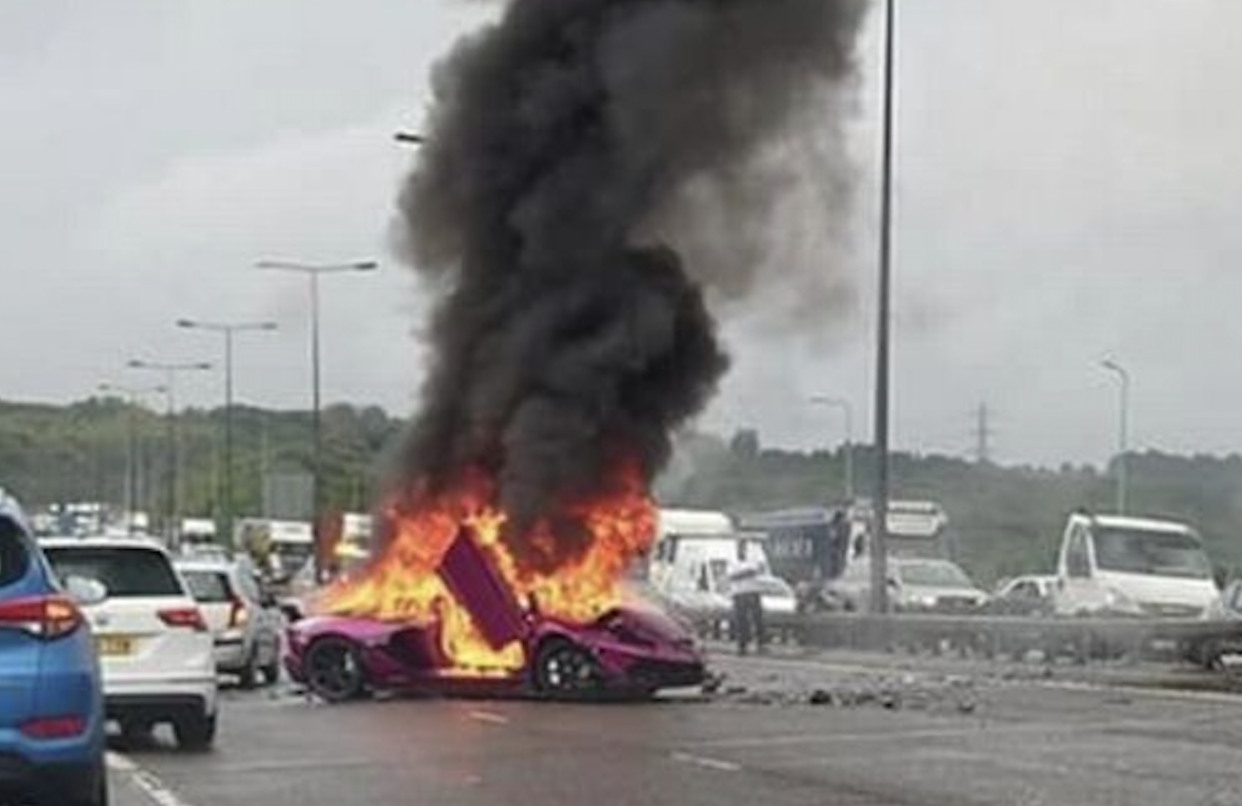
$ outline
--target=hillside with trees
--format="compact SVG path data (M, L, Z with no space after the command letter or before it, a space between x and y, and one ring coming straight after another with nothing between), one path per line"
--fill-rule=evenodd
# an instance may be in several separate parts
M947 456L896 454L892 467L895 498L938 500L950 514L955 557L982 580L1051 568L1065 515L1077 507L1110 512L1115 488L1107 469L1065 465L1056 469L978 463ZM123 507L126 497L131 438L136 462L136 491L141 508L154 513L165 511L170 425L163 414L113 398L96 398L64 406L0 402L0 484L33 506L72 501L101 501ZM683 434L675 460L656 486L663 504L744 512L799 506L839 504L844 498L844 452L804 452L764 449L756 432L740 432L731 439L700 433ZM1232 570L1242 566L1242 456L1179 456L1151 452L1129 456L1132 512L1184 520L1200 528L1217 563ZM377 492L386 458L399 441L403 422L378 408L340 405L324 409L325 505L340 510L368 510ZM312 457L309 414L241 407L235 410L235 490L239 514L261 514L261 480L266 473L309 473ZM224 411L192 409L178 415L182 512L189 517L218 515ZM874 458L864 446L855 447L856 490L865 498L873 479Z

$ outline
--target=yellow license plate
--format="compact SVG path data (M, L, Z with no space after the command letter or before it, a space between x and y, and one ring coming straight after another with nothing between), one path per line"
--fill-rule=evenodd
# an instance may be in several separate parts
M100 636L98 639L98 646L100 655L105 656L126 656L132 654L134 643L132 638L127 636Z

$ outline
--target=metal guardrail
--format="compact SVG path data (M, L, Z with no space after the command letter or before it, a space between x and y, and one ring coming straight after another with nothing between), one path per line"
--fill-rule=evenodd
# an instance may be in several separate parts
M1070 656L1081 661L1123 656L1166 658L1173 655L1207 665L1226 652L1242 653L1242 621L1211 621L1194 619L1072 618L971 615L900 614L886 616L832 614L769 615L770 629L787 639L807 646L864 650L955 652L988 657L1021 656L1038 650L1048 657Z

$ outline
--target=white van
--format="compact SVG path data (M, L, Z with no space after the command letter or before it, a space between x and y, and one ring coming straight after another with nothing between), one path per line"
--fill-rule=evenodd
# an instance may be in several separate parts
M768 577L771 573L764 532L737 531L731 518L723 512L700 510L660 510L659 537L649 564L649 577L652 587L678 610L693 615L696 621L727 616L731 608L728 590L728 576L744 564L756 567L762 576ZM793 611L794 603L793 591L780 580L771 579L771 594L764 594L764 607L771 612Z
M1058 615L1104 614L1177 618L1197 618L1219 601L1219 592L1212 576L1212 567L1199 536L1188 526L1175 522L1127 517L1074 513L1067 523L1060 552L1054 605Z

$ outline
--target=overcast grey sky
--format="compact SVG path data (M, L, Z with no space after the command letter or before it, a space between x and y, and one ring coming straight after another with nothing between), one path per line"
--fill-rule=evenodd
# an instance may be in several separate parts
M0 264L8 302L0 328L0 397L60 401L86 397L100 381L138 380L121 368L128 358L217 359L218 343L171 327L177 317L276 318L283 331L246 340L238 354L238 384L244 400L265 405L304 407L308 384L305 287L294 278L251 270L255 258L278 256L323 261L375 256L386 264L381 275L335 278L325 286L325 385L327 398L411 410L422 361L415 332L425 302L412 275L391 258L386 232L396 186L415 154L391 143L394 128L419 125L429 66L458 36L495 13L495 6L458 0L369 0L351 3L296 0L111 0L105 3L0 0ZM1242 191L1242 112L1236 100L1242 68L1242 4L1232 0L902 0L895 429L898 446L963 454L971 446L971 410L984 400L995 410L996 456L1004 461L1103 461L1113 446L1114 386L1097 361L1115 355L1135 376L1134 441L1141 447L1220 452L1242 448L1241 381L1228 356L1242 343L1242 276L1231 265L1242 252L1242 230L1233 219ZM835 415L804 402L813 393L845 394L856 402L860 435L870 418L872 196L858 198L853 262L840 268L859 285L854 314L826 313L823 330L794 337L757 315L732 316L726 330L737 365L706 422L719 428L758 425L768 442L805 445L839 438ZM873 181L874 104L865 103L854 128L865 181ZM219 400L221 379L211 374L186 383L183 398L203 406ZM871 58L863 94L875 94Z

